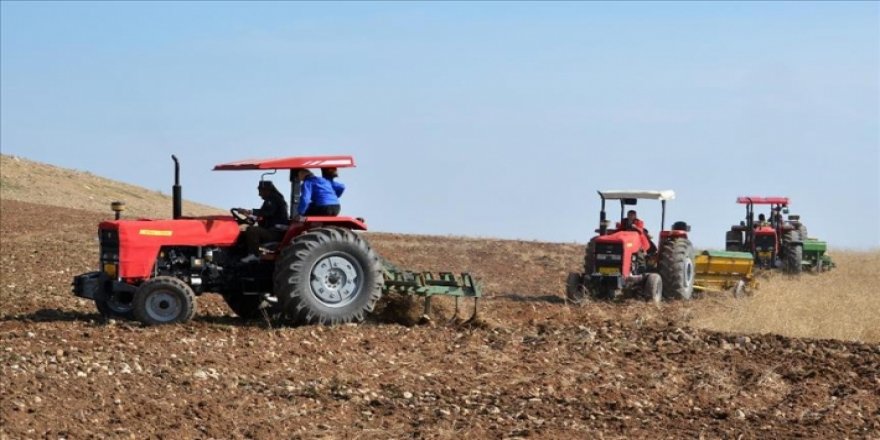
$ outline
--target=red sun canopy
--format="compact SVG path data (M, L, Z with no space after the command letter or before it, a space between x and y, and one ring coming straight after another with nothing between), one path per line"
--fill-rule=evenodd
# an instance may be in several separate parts
M789 205L789 197L773 197L751 196L741 196L737 198L737 204L748 204L765 205L774 204Z
M340 168L355 167L354 156L340 155L338 156L321 156L295 157L264 159L249 159L217 165L212 169L216 171L223 170L247 170L290 169L323 168Z

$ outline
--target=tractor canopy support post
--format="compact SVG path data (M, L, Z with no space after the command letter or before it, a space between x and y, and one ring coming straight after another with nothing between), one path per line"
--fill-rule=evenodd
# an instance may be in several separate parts
M292 218L296 216L301 194L301 189L299 177L299 169L290 169L291 194L290 199L291 200L290 207L290 217Z
M607 220L605 208L605 200L600 191L601 203L600 217L599 228L599 235L606 235L607 231Z
M661 200L661 226L660 230L662 231L666 229L665 228L666 200Z
M172 190L173 203L172 214L173 219L178 219L182 217L182 191L179 178L179 162L175 154L171 156L174 162L174 184Z

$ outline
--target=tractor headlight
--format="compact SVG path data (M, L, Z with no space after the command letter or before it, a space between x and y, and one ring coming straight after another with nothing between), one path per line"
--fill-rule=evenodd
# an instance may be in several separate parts
M103 272L112 278L116 278L117 276L117 265L114 263L107 263L103 264Z

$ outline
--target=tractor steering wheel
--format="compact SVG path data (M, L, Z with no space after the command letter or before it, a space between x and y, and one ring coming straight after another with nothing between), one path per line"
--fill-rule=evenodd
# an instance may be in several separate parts
M238 224L244 224L250 226L256 225L256 219L254 216L246 214L237 208L233 208L229 211Z

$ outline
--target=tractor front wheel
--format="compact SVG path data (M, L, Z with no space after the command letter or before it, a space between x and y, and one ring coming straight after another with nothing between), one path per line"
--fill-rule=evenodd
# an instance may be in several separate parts
M654 273L646 274L645 282L643 288L643 293L647 300L652 300L657 305L661 304L662 299L663 285L661 276Z
M694 251L691 243L688 239L681 238L666 241L661 245L660 254L660 275L662 279L663 296L670 298L679 298L685 300L690 300L693 292L695 275L694 258Z
M96 307L100 314L107 318L122 319L133 319L133 294L129 292L111 292L105 299L96 299L95 302Z
M585 303L589 298L589 292L583 282L583 275L579 273L569 273L566 283L566 299L571 303L579 305Z
M364 321L366 313L370 313L381 296L383 283L382 266L379 259L364 239L350 230L330 227L314 229L296 238L284 251L276 264L274 292L278 298L285 316L295 324L335 324Z
M252 320L260 317L260 307L263 301L263 295L246 295L241 292L227 292L222 295L224 300L231 310L240 318L244 320Z
M171 276L159 276L146 281L139 286L134 296L133 307L134 318L147 325L156 325L187 322L195 315L195 295L191 287L179 279Z

